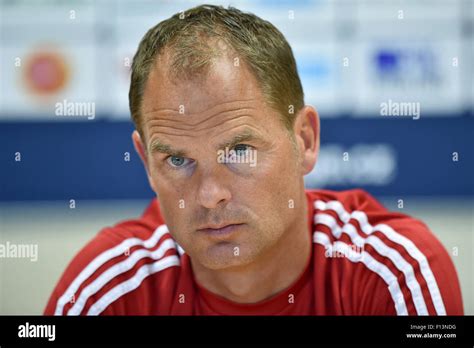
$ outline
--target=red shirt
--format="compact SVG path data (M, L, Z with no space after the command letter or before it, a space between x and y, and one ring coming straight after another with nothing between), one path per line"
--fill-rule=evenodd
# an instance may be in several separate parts
M403 214L390 212L362 189L339 192L320 190L307 190L306 194L308 201L308 227L313 239L312 254L302 275L285 290L261 302L250 304L241 304L230 301L201 287L194 279L189 257L172 238L161 215L158 200L154 199L141 218L120 223L113 227L105 228L76 255L67 268L53 292L45 309L45 315L211 315L219 314L250 315L463 315L463 309L460 288L454 265L444 247L422 222Z

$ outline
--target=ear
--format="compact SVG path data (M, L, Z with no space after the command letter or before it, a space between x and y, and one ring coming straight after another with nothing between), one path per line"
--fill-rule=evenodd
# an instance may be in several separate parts
M156 188L150 174L150 170L149 165L147 154L146 145L144 141L142 141L141 137L138 131L134 130L132 134L132 140L136 151L140 157L142 161L145 168L150 186L155 193L157 194Z
M320 145L320 127L319 116L316 110L311 105L306 105L299 111L294 124L294 133L297 144L300 157L300 163L302 174L303 176L311 172L316 164Z

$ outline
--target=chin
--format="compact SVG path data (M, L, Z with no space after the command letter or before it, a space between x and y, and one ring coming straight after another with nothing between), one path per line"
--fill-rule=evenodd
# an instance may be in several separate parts
M201 253L197 258L198 262L208 269L219 270L236 267L241 267L249 264L253 262L255 258L251 253L242 251L242 247L239 248L238 244L226 242L222 242L211 246L208 246L205 252ZM238 256L235 248L238 248Z

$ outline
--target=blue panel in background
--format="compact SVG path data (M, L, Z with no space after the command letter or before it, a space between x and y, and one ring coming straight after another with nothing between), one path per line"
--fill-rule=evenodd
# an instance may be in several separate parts
M131 139L131 133L134 128L130 122L103 122L29 123L0 123L0 135L2 150L0 181L4 184L1 200L51 200L74 199L112 199L152 197L153 193L149 188L146 176L139 158L135 153ZM21 152L21 162L14 162L16 152ZM130 162L124 160L124 152L130 152Z
M139 158L135 153L131 140L133 125L129 122L100 122L29 123L0 123L1 168L0 175L1 188L0 200L124 199L147 198L152 196L144 170ZM351 148L358 144L386 144L395 151L396 169L394 177L386 184L335 184L325 188L341 190L361 186L375 195L449 195L470 196L474 195L474 158L473 153L474 117L422 118L416 121L409 119L339 118L322 120L322 145L335 144L342 149ZM459 162L452 161L452 152L459 153ZM21 161L15 162L15 155L18 151L21 155ZM126 152L130 152L130 161L123 160Z
M334 119L322 121L321 130L321 144L337 144L343 149L352 149L356 144L371 145L384 145L393 150L394 154L395 165L393 178L386 185L370 184L370 180L362 180L369 183L361 186L376 195L450 195L469 196L474 194L474 120L471 116L464 117L440 118L422 118L418 120L394 118L390 119L353 119ZM336 190L351 188L353 185L329 185ZM453 161L453 152L458 153L458 161ZM377 170L377 162L369 164Z

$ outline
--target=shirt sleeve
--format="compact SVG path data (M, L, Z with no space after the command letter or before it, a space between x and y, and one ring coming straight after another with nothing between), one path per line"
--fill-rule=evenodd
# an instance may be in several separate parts
M382 242L386 247L387 256L375 258L394 276L385 278L379 277L377 281L372 281L373 287L372 292L367 290L360 296L373 298L373 301L360 301L364 304L360 309L361 313L376 315L464 315L459 279L453 263L448 253L441 243L425 224L420 221L401 214L396 214L394 218L389 219L384 223L377 226L372 234L379 239L379 251ZM375 256L375 251L369 246L369 252Z
M44 315L67 315L69 309L75 304L78 299L79 290L83 288L87 282L94 277L94 273L101 267L100 261L100 255L120 243L120 239L114 237L112 231L105 229L98 234L85 246L78 252L66 268L51 294L44 311ZM101 314L113 314L113 308L109 307ZM81 312L81 314L86 312L91 301L88 301Z

